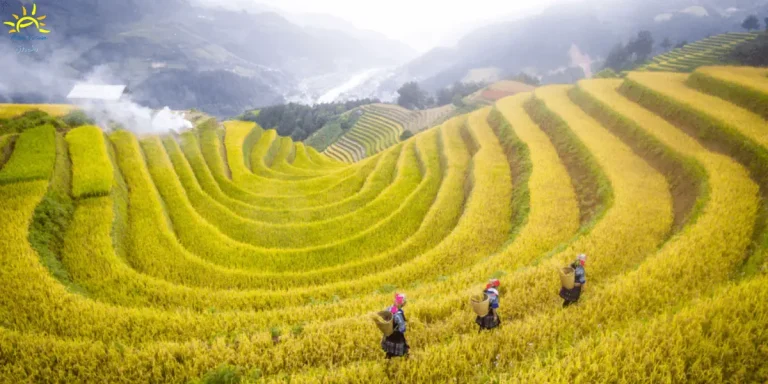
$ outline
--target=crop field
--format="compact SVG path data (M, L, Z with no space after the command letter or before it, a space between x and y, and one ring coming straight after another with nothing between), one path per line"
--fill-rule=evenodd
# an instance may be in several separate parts
M404 126L396 108L380 107L364 121L390 129L388 136L375 136L360 123L350 131L358 141L325 154L250 122L234 121L172 135L138 136L123 130L107 133L92 125L60 130L45 124L0 139L0 382L153 383L603 383L768 383L768 76L766 69L704 66L691 73L632 72L622 79L584 80L575 85L548 86L502 98L487 107L446 120L405 141L398 140ZM385 359L371 314L390 306L394 292L407 293L409 359ZM479 333L469 299L492 278L499 278L501 327ZM562 308L559 271L580 253L587 254L587 281L578 304Z
M467 104L492 105L499 100L506 97L515 95L519 93L530 92L536 87L516 81L504 80L492 84L464 98L464 102Z
M725 34L717 35L686 45L681 48L677 48L663 54L653 57L650 62L636 69L638 71L692 72L699 67L706 66L727 64L725 56L740 44L756 38L759 34L749 33L727 33Z
M78 108L73 105L65 104L0 104L0 118L7 118L15 116L31 110L41 110L53 116L62 116Z
M455 108L451 105L420 111L411 111L396 105L384 104L370 104L360 108L361 115L354 126L322 152L330 158L349 163L353 163L381 152L400 142L400 136L405 130L416 133L432 126L448 117Z

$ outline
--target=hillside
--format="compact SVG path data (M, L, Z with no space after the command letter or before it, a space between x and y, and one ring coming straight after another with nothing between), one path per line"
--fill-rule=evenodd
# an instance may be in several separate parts
M191 4L184 0L100 2L73 0L64 4L47 1L37 2L52 28L52 44L37 44L38 51L33 55L8 55L0 79L0 102L31 103L61 103L75 82L85 79L101 82L126 84L133 90L136 101L152 108L201 109L220 117L234 117L245 109L281 103L286 96L300 92L320 95L338 85L338 79L375 66L398 65L411 56L411 51L404 44L385 39L380 36L352 35L340 30L295 25L276 13L225 9ZM304 89L304 79L329 76L330 81L314 83L313 89ZM10 38L0 41L0 50L16 50ZM7 10L21 10L21 2L7 1Z
M760 35L749 33L730 33L710 37L684 46L654 57L649 63L639 67L637 70L683 72L691 72L699 67L706 66L727 64L729 54L738 46L743 43L754 39Z
M466 97L463 101L465 104L478 105L492 105L500 99L520 93L533 91L536 87L516 81L505 80L496 82Z
M453 382L584 383L611 382L764 383L768 320L768 191L768 68L702 67L692 73L632 72L623 79L584 80L575 85L547 86L501 99L487 107L448 120L353 164L344 164L253 122L229 121L176 134L138 137L128 131L105 133L96 126L65 127L37 126L0 138L0 357L0 377L9 382L110 382L423 383ZM409 359L385 360L373 314L392 304L394 292L405 292ZM481 293L489 278L499 279L501 328L479 333L469 297ZM578 303L563 308L559 269L586 253L586 282Z
M714 35L730 32L742 32L741 22L750 14L763 15L768 7L768 0L660 0L642 1L610 0L583 0L554 4L539 14L515 20L487 24L468 33L454 46L436 48L378 78L359 86L360 97L378 97L386 101L403 83L416 81L429 91L434 92L464 78L479 70L497 73L489 81L496 81L513 76L523 71L544 79L545 84L570 83L586 78L599 71L611 48L619 42L625 42L643 30L650 31L657 45L666 38L673 42L696 41Z
M335 137L330 143L322 149L324 154L335 159L350 163L359 161L391 147L398 143L404 131L416 133L431 127L444 120L456 109L451 105L418 111L412 111L393 104L370 104L361 107L353 113L356 121L353 127L347 132L340 131L335 135L327 130L318 134L324 136ZM310 138L309 143L315 143L317 137Z

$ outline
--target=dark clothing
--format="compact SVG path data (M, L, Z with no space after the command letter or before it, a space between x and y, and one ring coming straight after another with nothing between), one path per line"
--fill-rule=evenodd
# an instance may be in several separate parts
M493 329L501 325L501 321L498 316L494 316L495 309L491 309L487 315L483 317L479 316L476 317L476 322L480 327L481 330L488 330Z
M386 358L405 356L407 356L410 348L404 336L407 321L403 311L398 308L396 313L393 316L393 324L394 332L389 336L383 338L381 342L381 347L386 353Z
M476 318L476 322L480 327L481 330L485 329L489 330L495 328L499 326L501 322L499 317L494 315L499 307L499 294L497 289L493 288L487 288L483 293L489 298L489 313L484 317L479 316Z
M408 354L410 348L405 339L404 334L398 331L394 331L390 336L383 338L381 344L382 348L387 354L387 358L404 356Z
M574 263L570 266L574 269L574 279L575 283L581 284L580 286L576 286L572 289L567 289L564 287L561 288L559 295L564 299L563 308L567 307L578 302L580 297L582 288L581 286L586 283L586 275L584 267L579 264L581 263Z
M582 266L578 263L575 263L571 265L575 272L574 271L575 276L574 277L575 283L583 284L586 283L586 275L584 267Z

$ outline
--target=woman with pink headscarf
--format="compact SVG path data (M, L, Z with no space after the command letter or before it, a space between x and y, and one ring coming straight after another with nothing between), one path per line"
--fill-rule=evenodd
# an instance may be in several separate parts
M406 331L406 325L407 321L402 309L406 303L406 298L405 294L397 293L394 299L394 304L388 308L389 312L393 315L393 324L394 332L389 336L383 338L381 342L382 349L386 352L386 358L389 359L396 357L407 356L410 348L406 341L404 334Z

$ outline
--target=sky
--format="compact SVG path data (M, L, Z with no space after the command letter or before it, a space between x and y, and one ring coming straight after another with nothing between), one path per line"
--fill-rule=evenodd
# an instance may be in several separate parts
M291 12L325 13L347 20L359 28L377 31L391 38L403 41L419 51L424 51L448 41L453 41L465 33L488 22L522 17L542 10L558 0L479 0L473 1L415 0L360 1L340 0L250 0L256 3Z

